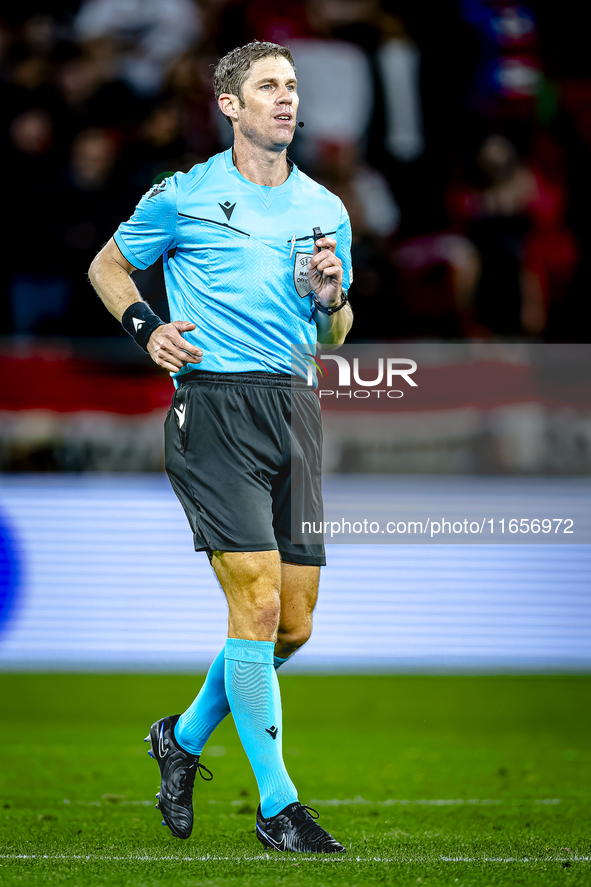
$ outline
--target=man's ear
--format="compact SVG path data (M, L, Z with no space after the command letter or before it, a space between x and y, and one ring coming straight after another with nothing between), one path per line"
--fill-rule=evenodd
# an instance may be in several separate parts
M226 117L229 117L235 120L237 119L237 109L239 106L239 101L237 97L231 94L223 94L219 96L218 103L219 108Z

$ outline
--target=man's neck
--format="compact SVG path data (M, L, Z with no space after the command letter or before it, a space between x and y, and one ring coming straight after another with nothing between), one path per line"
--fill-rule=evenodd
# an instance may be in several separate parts
M290 173L290 167L287 160L287 149L277 152L263 149L246 140L237 131L232 154L234 164L242 176L253 183L265 186L275 187L285 183Z

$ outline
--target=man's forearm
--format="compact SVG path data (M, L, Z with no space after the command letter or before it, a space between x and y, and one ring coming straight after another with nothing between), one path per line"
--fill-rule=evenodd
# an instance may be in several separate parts
M141 300L141 296L130 275L134 268L121 256L115 243L112 239L95 258L90 266L88 274L90 282L101 300L112 315L120 321L126 309L133 303Z
M135 269L120 252L112 238L94 259L89 270L89 279L97 293L111 314L121 321L124 313L133 303L142 302L143 315L141 320L146 320L146 310L149 310L132 280L130 275ZM137 328L134 336L133 329L126 325L126 331L131 333L138 345L148 352L156 364L171 373L177 373L186 363L201 363L204 354L199 347L186 341L183 337L183 333L195 331L195 324L190 321L174 321L168 324L150 312L144 332L140 334ZM142 342L140 336L147 340Z
M343 344L347 335L351 328L353 321L353 316L351 308L348 303L339 311L331 315L327 315L317 309L315 312L315 319L317 326L317 336L319 344L325 347L337 347Z

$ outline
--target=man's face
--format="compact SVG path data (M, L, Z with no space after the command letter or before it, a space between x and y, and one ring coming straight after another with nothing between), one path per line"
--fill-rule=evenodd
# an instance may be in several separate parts
M249 141L267 149L282 151L291 143L296 125L296 116L299 100L296 90L297 84L294 69L285 57L268 56L251 64L249 75L244 84L242 97L243 107L237 107L237 116L234 125Z

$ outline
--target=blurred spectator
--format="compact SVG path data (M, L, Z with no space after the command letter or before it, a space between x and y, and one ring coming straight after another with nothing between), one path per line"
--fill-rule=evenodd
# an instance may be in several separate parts
M182 103L172 96L154 101L151 106L152 110L146 117L138 128L134 139L128 142L124 147L122 159L122 168L128 182L139 198L156 180L161 181L164 173L169 175L176 171L187 171L201 159L188 150L187 140L183 131Z
M5 265L8 303L14 331L20 333L56 332L69 302L69 285L63 273L63 258L60 254L55 214L59 212L58 159L54 151L55 131L54 121L43 108L32 108L16 115L9 125L8 175L4 176L4 192L8 212L3 215L3 241L11 246Z
M0 19L0 78L4 78L6 76L7 68L7 58L13 39L13 35L6 22Z
M58 39L57 30L57 23L51 15L45 13L33 14L25 20L21 32L21 40L28 46L32 53L40 56L45 54L49 54L55 45Z
M357 143L366 137L373 109L373 90L371 73L368 61L364 53L359 47L343 41L319 39L299 39L290 41L289 47L293 55L298 74L298 92L300 97L301 117L306 125L300 136L305 145L304 157L310 160L314 155L319 142ZM337 96L346 96L346 101L338 100Z
M54 139L54 127L53 120L43 109L33 108L18 115L13 119L9 127L9 135L14 147L22 156L35 157L44 157L52 146Z
M580 255L579 245L566 220L568 196L563 151L549 132L540 130L535 138L529 164L536 181L536 193L529 207L531 226L525 245L524 266L524 285L525 301L522 311L522 325L526 331L536 332L545 331L554 310L564 308Z
M87 193L96 192L104 188L112 173L117 156L117 148L115 139L104 130L96 128L87 130L79 134L74 141L72 147L69 182L77 191Z
M63 263L68 275L72 297L72 305L68 331L76 335L86 335L111 328L110 318L103 318L98 303L87 284L87 270L96 253L111 236L122 218L129 214L134 206L118 175L119 141L114 132L94 126L79 133L73 141L69 161L64 174L60 190L60 232Z
M397 271L400 293L399 318L400 334L407 336L437 336L445 338L481 338L490 335L490 331L478 322L474 307L474 297L481 274L481 262L476 248L465 236L451 231L441 231L407 239L397 244L393 252L393 259Z
M397 231L400 221L399 207L390 192L384 176L365 162L359 146L351 142L327 142L320 145L313 167L315 177L330 190L341 198L349 213L354 238L369 238L386 239L392 237Z
M205 160L220 150L218 135L218 124L228 130L228 125L222 120L214 99L213 90L213 71L217 57L192 50L182 55L170 70L165 84L167 92L175 96L177 100L180 114L180 121L187 148L191 152L200 160Z
M450 209L478 249L482 264L482 276L476 296L476 309L483 323L496 333L504 335L541 335L547 324L549 299L565 287L573 273L577 257L576 243L564 220L566 193L558 180L552 182L542 171L520 161L513 145L504 135L495 134L486 138L477 152L477 176L474 182L460 184L449 189Z
M62 136L67 146L78 132L91 126L120 127L128 136L141 119L143 111L142 103L123 81L114 77L109 58L98 52L89 53L72 44L63 44L59 52L59 66L56 78L60 103L58 112Z
M417 48L411 41L397 38L386 41L378 51L378 62L383 84L386 119L386 136L385 145L388 152L399 161L407 162L415 160L423 154L425 148L423 132L420 87L420 57Z
M201 17L198 6L191 0L84 0L75 21L75 30L78 38L103 56L109 56L112 60L114 77L119 76L140 95L155 95L161 87L167 70L172 64L201 35Z
M300 97L306 118L306 127L303 138L312 148L313 141L367 142L377 98L381 99L384 118L384 149L395 159L404 163L416 160L425 152L420 85L420 57L417 47L410 39L400 19L384 12L377 0L316 0L307 4L307 16L312 33L308 36L288 40L298 71ZM348 99L344 102L333 100L336 95L345 95Z
M502 135L493 135L486 138L477 151L474 182L460 185L450 191L450 205L453 213L477 247L481 258L483 273L476 299L478 314L485 325L498 334L517 336L521 331L521 321L524 243L530 226L528 208L536 195L536 183L531 171L520 163L513 145Z
M52 111L55 103L54 91L52 87L53 66L47 56L32 54L23 44L13 44L7 55L7 65L6 76L0 84L0 120L6 124L21 111L35 107Z
M379 338L385 330L395 329L397 302L388 246L400 223L400 211L383 175L367 163L357 143L319 143L313 166L313 177L341 198L350 216L353 236L352 255L355 272L351 295L355 311L355 323L354 340ZM380 327L376 327L376 316L380 318Z

